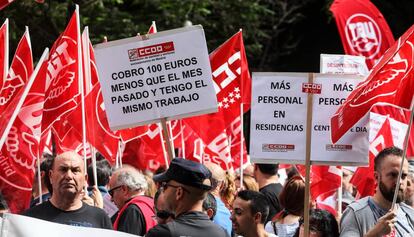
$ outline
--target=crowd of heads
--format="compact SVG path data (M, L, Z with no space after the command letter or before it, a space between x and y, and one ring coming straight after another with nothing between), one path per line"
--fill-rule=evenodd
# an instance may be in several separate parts
M109 162L101 156L96 162L96 169L91 163L85 173L85 165L82 158L74 152L67 152L54 157L45 154L40 165L40 182L35 177L33 197L40 195L38 185L42 185L51 194L51 198L65 206L65 200L89 195L83 190L89 185L107 188L111 201L120 209L133 197L137 195L149 196L154 198L155 219L158 223L163 224L173 221L178 215L195 206L199 206L212 222L220 210L218 201L223 202L226 208L231 210L232 234L236 235L249 236L254 232L264 228L269 216L269 203L265 195L260 192L258 180L278 176L279 165L275 164L257 164L242 175L237 172L224 171L218 164L208 162L204 165L183 159L174 159L168 169L162 168L153 173L147 171L143 172L127 165L117 169L113 168ZM304 213L305 181L293 167L286 172L287 177L278 198L281 206L280 212L270 218L273 223L281 222L286 216L291 215L297 218L298 226L294 236L303 236L303 217ZM389 174L390 168L401 161L395 158L402 157L402 149L391 147L383 150L376 156L374 165L375 177L377 184L377 190L387 201L392 201L395 188L396 173ZM333 214L325 210L310 208L309 229L312 236L334 237L339 235L338 223ZM398 195L397 202L405 201L408 205L414 205L414 167L404 163L400 189ZM345 170L343 190L353 201L355 197L355 190L349 182L353 171ZM0 195L0 211L7 210L7 204ZM70 180L67 175L71 176Z

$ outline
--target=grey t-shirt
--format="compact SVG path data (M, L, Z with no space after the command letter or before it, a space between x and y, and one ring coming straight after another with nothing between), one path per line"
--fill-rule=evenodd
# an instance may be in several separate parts
M387 213L388 211L381 208L373 201L371 197L367 198L361 199L355 202L348 207L343 214L341 220L341 228L340 237L352 237L363 236L367 232L377 223L378 219ZM414 233L414 229L410 218L407 213L406 214L398 204L397 206L398 210L397 213L396 232L396 236L407 236L408 233Z

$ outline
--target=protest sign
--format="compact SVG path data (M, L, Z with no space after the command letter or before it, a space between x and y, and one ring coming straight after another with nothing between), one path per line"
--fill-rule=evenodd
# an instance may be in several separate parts
M137 235L128 234L124 232L105 229L94 228L78 226L64 225L25 216L5 213L3 217L4 218L0 218L0 224L2 232L2 236L13 237L44 237L48 236L71 237L89 236L112 237L132 237Z
M306 155L306 146L307 139L311 139L311 149L310 158L312 163L335 165L339 164L358 165L366 165L368 161L368 131L365 125L369 121L362 120L353 128L352 133L348 134L335 144L330 143L330 118L337 108L363 77L352 75L333 75L314 74L312 83L308 82L309 74L303 73L253 73L252 109L250 154L252 162L267 163L279 162L284 163L304 163ZM312 113L307 112L307 93L313 93L313 100ZM311 120L310 136L306 138L307 120Z
M365 57L363 56L344 55L330 54L320 54L320 73L337 74L343 74L364 75L362 76L368 75L369 72L365 62Z
M152 123L162 118L175 119L213 112L217 111L217 101L212 81L211 70L204 32L201 26L194 26L142 36L138 36L96 45L95 54L104 101L110 128L114 130Z

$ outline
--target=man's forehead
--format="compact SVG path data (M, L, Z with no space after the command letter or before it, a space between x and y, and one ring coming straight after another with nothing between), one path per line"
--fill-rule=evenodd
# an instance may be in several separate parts
M83 167L83 160L80 156L76 155L72 155L71 153L65 153L61 155L60 155L55 158L55 163L60 166L79 166Z

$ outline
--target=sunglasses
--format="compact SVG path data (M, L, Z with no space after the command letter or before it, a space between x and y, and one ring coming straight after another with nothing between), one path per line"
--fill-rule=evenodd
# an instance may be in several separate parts
M112 196L114 195L114 191L122 187L124 185L121 185L117 186L109 190L108 191L109 195Z
M163 191L167 190L168 187L176 188L176 189L181 187L184 191L190 193L189 190L188 190L182 186L174 185L164 182L163 182L160 187L161 192L165 192Z

